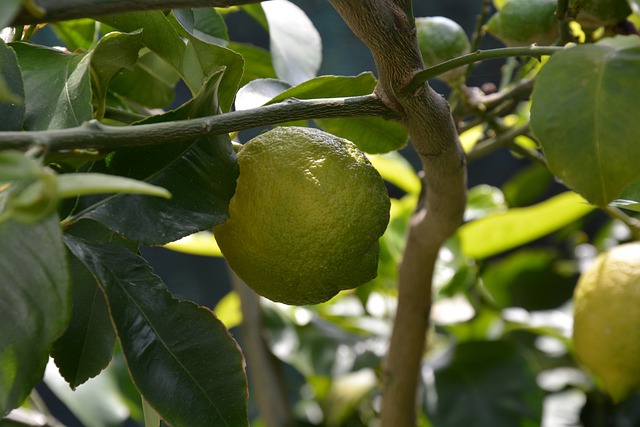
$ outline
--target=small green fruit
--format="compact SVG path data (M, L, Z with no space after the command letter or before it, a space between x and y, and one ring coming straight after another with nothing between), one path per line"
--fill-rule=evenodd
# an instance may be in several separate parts
M628 16L632 14L632 11L627 0L569 0L569 11L576 19L585 30L592 30L604 26L606 27L613 26L625 20Z
M438 16L434 17L426 17L416 18L416 24L417 36L424 63L426 67L431 67L443 62L463 55L469 53L470 49L470 42L463 28L454 21L445 17ZM466 67L460 67L442 74L436 77L447 82L451 82L463 75Z
M526 46L534 44L541 45L553 45L558 38L559 29L555 14L557 5L557 0L509 0L503 6L487 23L487 31L508 46Z

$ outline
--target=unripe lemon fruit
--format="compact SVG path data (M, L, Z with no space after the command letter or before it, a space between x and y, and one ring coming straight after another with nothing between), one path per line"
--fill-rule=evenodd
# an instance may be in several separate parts
M385 231L389 218L390 201L383 180L362 152L351 142L316 129L297 127L279 127L260 135L246 143L237 154L240 172L235 193L229 204L229 219L214 228L215 238L231 268L257 293L274 301L292 305L317 304L328 300L342 290L354 288L376 277L379 250L378 239Z
M506 46L525 46L533 44L544 45L554 44L559 35L559 28L555 13L557 6L557 0L508 0L496 14L491 17L487 24L487 30L493 35L502 41Z
M579 361L601 378L607 391L615 402L621 401L640 386L640 242L621 245L599 255L588 269L582 273L574 294L574 328L573 337L575 352Z
M443 62L463 55L469 53L470 49L470 42L463 28L454 21L448 18L440 16L433 17L420 17L415 20L418 41L422 56L426 67L431 67ZM449 82L458 78L464 74L466 67L461 67L448 71L436 77L440 79Z

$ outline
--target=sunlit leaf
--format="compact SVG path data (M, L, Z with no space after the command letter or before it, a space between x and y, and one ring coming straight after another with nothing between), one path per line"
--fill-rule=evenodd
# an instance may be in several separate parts
M24 225L10 221L0 223L0 308L0 322L3 326L0 336L0 417L5 415L12 409L20 405L42 378L47 361L50 347L55 338L63 332L69 319L71 302L68 275L64 250L57 216L53 215L40 223L33 225Z
M246 400L247 388L243 357L227 330L211 311L193 303L174 299L161 281L142 258L119 246L89 242L67 236L65 240L68 247L92 272L105 292L109 303L110 311L133 380L145 400L170 424L177 427L200 425L231 426L248 425Z
M422 185L417 173L411 164L400 154L396 152L391 152L381 155L369 155L368 158L373 165L379 172L383 179L391 183L409 194L418 195Z
M24 83L26 111L25 115L24 126L27 130L42 130L75 127L92 118L91 89L89 67L89 57L83 54L70 54L55 49L23 43L11 43L17 55Z
M589 204L580 196L572 192L566 192L551 198L539 204L524 208L514 208L502 213L497 213L463 225L458 232L464 253L471 257L478 258L486 258L517 247L533 241L572 223L594 210L595 206Z
M464 216L465 221L468 221L481 218L490 214L502 212L508 209L505 202L503 193L498 188L487 185L479 185L469 189L467 196L467 205Z
M640 110L637 94L640 90L640 81L636 78L640 72L640 39L636 36L618 36L595 44L575 46L553 55L541 70L532 95L531 126L543 148L550 170L570 187L596 205L605 206L620 195L621 191L640 176L638 165L640 158L640 127L636 125Z
M196 255L221 257L222 254L218 245L214 237L213 233L204 231L184 237L176 241L165 244L164 247L176 251Z
M267 78L263 79L257 79L250 82L238 90L235 101L235 110L245 110L258 107L267 103L278 95L291 87L288 83L277 79Z
M322 46L320 36L313 24L303 11L299 7L288 1L272 0L261 3L269 27L270 43L270 49L273 60L273 65L278 77L292 85L296 85L316 76L322 61Z
M241 301L239 295L234 291L230 291L217 303L213 310L216 315L225 325L229 329L237 326L242 323Z

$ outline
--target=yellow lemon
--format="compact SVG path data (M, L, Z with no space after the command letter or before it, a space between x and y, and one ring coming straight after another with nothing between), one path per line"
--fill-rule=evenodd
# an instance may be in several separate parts
M390 202L383 180L362 152L351 142L316 129L297 127L279 127L260 135L245 144L238 152L239 176L235 193L229 205L229 219L214 228L215 237L231 268L257 293L272 300L293 305L317 304L328 300L342 290L351 289L376 277L379 248L378 240L385 230L389 219Z
M573 337L576 356L580 362L601 378L607 391L616 403L621 401L629 394L640 387L640 241L618 246L598 256L593 263L580 277L574 296L574 328Z

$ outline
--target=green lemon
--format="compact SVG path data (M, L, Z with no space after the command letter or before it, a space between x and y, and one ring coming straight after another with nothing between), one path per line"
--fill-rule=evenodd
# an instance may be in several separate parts
M573 337L575 352L579 361L601 378L607 391L615 402L619 402L640 386L640 242L621 245L599 255L592 264L580 277L574 296L574 328Z
M214 228L215 238L231 268L257 293L274 301L295 305L317 304L328 300L342 290L354 288L376 277L379 248L378 239L385 231L389 218L390 201L383 180L362 152L351 142L316 129L297 127L279 127L258 136L245 144L237 154L240 171L235 194L229 204L229 219Z
M555 14L558 0L508 0L498 12L491 17L487 24L487 31L509 46L525 46L533 44L548 45L554 44L559 35L559 29Z
M627 0L569 0L569 10L571 14L576 16L576 20L580 23L583 28L592 30L602 26L613 26L625 20L632 12L631 8Z
M426 67L431 67L440 63L463 55L469 53L470 49L470 42L463 28L454 21L445 17L436 16L434 17L423 17L415 19L418 40L424 63ZM464 72L466 67L459 67L459 68L449 71L438 76L439 79L450 82L459 78Z

